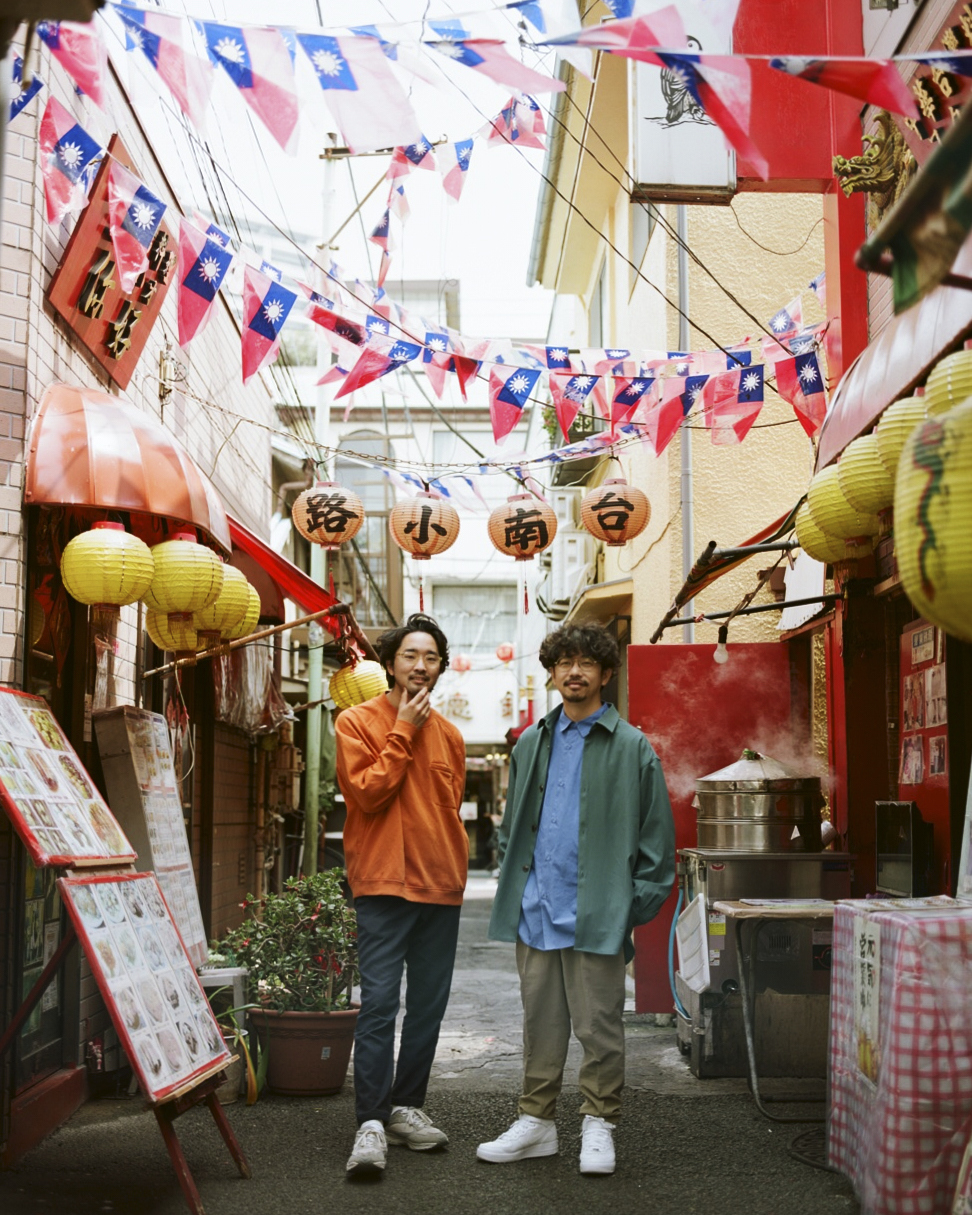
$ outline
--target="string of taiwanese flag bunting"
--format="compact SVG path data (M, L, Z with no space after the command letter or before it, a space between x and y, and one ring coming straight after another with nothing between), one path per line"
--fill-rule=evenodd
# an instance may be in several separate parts
M541 34L549 34L554 10L562 23L563 9L549 0L533 0L485 13L421 22L421 34L405 37L409 23L353 27L332 33L281 26L232 25L111 2L98 12L100 22L117 22L129 52L144 56L179 107L200 133L204 132L216 69L224 70L248 106L286 151L295 152L302 101L298 86L298 51L307 65L336 124L352 153L414 146L426 142L399 73L445 88L448 82L431 69L444 59L525 95L561 90L563 83L522 63L505 48L517 29L498 28L485 38L480 27L515 10ZM895 66L900 62L930 65L959 76L972 76L972 50L935 51L884 58L837 56L707 54L691 50L679 10L672 4L644 17L633 12L633 0L616 0L609 4L617 19L524 43L539 52L552 48L567 56L596 50L652 64L674 76L722 131L728 143L764 178L768 162L750 137L751 63L765 62L774 70L910 117L918 117L917 103ZM40 22L37 33L85 95L102 106L108 56L97 23Z

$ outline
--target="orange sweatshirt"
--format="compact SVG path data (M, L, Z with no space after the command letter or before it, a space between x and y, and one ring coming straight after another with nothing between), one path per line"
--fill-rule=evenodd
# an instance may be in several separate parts
M465 749L459 730L434 710L421 729L397 719L397 711L385 694L341 712L336 719L338 782L347 805L344 844L349 883L354 895L394 895L413 902L461 905L467 876L468 840L459 812L465 783Z

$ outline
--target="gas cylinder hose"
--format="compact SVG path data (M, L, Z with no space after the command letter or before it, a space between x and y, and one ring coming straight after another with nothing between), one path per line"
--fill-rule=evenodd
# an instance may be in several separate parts
M674 950L677 921L681 910L683 899L683 891L680 884L676 906L671 925L668 950L668 968L671 991L677 1013L687 1021L691 1021L691 1017L682 1004L676 991L674 964Z

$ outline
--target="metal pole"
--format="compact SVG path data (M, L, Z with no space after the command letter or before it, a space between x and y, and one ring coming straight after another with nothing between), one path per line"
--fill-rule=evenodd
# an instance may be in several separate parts
M314 706L307 711L304 787L304 826L303 871L309 876L317 873L319 827L320 769L322 734L323 659L324 632L319 623L313 621L308 628L308 677L307 700ZM325 261L329 262L331 214L333 201L335 161L325 157L323 169L322 212L322 236L328 246L321 250ZM314 440L319 447L328 445L330 426L328 390L319 386L316 397L314 420ZM311 546L310 577L322 587L326 583L326 556L323 548L316 544ZM318 338L318 370L326 370L323 341ZM335 139L334 134L327 134L328 143L333 146ZM329 351L326 361L330 363Z
M680 439L681 470L680 475L680 508L682 539L682 568L683 580L688 578L694 563L695 551L693 505L693 479L691 433L686 420L682 424ZM678 346L681 351L688 352L690 339L688 316L689 304L689 289L687 239L688 228L686 206L680 203L676 209L678 245L677 256L679 323L678 328ZM683 625L682 641L690 645L695 639L695 627L693 621ZM692 615L692 600L686 604L687 614Z

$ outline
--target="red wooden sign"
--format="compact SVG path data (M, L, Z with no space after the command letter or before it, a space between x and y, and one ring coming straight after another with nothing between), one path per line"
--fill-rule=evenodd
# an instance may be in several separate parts
M124 294L119 283L108 226L107 180L112 157L138 174L118 136L113 135L89 196L89 202L80 217L48 289L47 298L81 342L123 390L128 385L162 305L170 281L176 276L177 246L167 225L162 222L149 253L150 268L137 280L132 294Z

